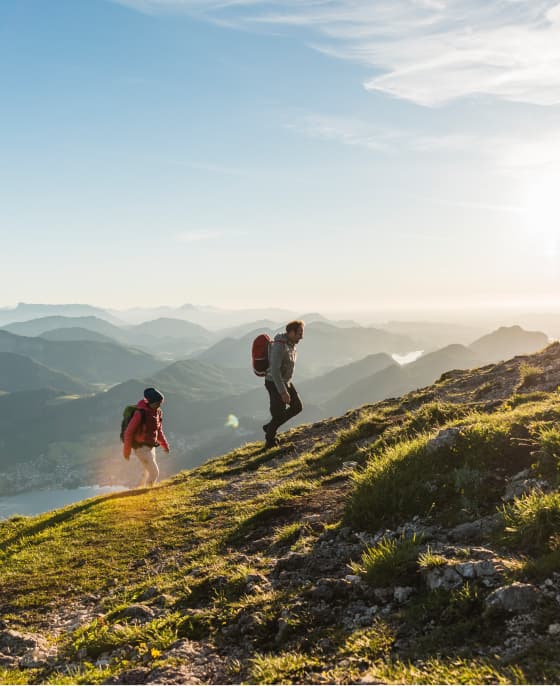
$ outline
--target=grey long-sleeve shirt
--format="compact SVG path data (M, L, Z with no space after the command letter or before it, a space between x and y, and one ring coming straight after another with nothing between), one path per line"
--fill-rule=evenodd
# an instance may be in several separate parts
M285 333L276 335L270 347L269 356L270 365L267 371L265 379L274 382L278 391L280 394L288 392L288 385L292 380L297 355L295 344L291 343Z

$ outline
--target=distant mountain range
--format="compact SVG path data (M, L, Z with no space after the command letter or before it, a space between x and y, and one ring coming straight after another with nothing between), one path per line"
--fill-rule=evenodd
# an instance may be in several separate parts
M96 316L78 317L54 316L13 324L0 332L0 393L0 455L1 489L29 488L38 473L44 485L104 483L104 475L98 470L105 459L119 460L118 428L123 407L140 399L145 385L156 385L166 394L165 413L166 428L175 447L174 465L177 470L199 464L213 452L232 449L242 442L262 437L261 425L268 416L268 398L261 381L250 372L250 344L271 320L255 321L259 326L252 332L247 324L237 330L245 335L220 339L220 332L211 332L190 321L162 318L137 325L115 325ZM405 353L418 348L414 337L378 329L318 320L308 323L298 353L295 382L305 406L297 422L315 421L370 402L402 394L427 385L449 370L469 368L514 355L533 352L547 344L547 337L542 333L525 331L519 327L503 328L475 340L470 347L458 344L446 346L404 366L396 364L390 353ZM163 341L180 346L196 339L214 341L201 347L203 351L169 363L127 344L129 335L135 340L152 341L160 354ZM239 429L225 426L229 414L237 416ZM112 386L109 390L92 394L93 384ZM19 335L11 331L43 334L35 337ZM118 473L126 478L126 468L118 462ZM66 473L70 481L60 481ZM73 340L58 340L67 336Z
M298 372L300 378L314 376L376 353L404 353L415 349L415 342L408 337L390 333L378 329L358 327L341 328L325 322L316 321L306 325L304 338L298 346ZM274 331L261 328L250 332L240 338L227 337L197 355L197 359L225 366L242 368L250 364L250 350L252 341L257 334L264 331L273 337Z
M88 383L110 384L136 377L142 377L161 369L164 365L161 361L146 353L111 342L81 341L51 341L41 338L25 337L12 334L0 329L0 352L9 352L26 356L50 368L70 375Z
M0 308L0 325L12 322L27 321L33 319L49 316L82 317L86 317L93 316L101 318L116 324L123 323L120 319L104 309L85 304L36 304L20 303L14 308Z
M453 369L466 369L482 365L484 361L479 358L467 347L457 344L448 346L442 349L424 356L412 363L404 366L394 364L354 383L338 393L327 402L325 406L331 414L340 414L351 408L386 398L399 396L433 382L444 372Z
M496 362L522 354L532 353L545 347L549 343L548 338L543 332L525 331L519 325L509 327L501 327L497 330L476 340L470 344L470 349L480 358L488 362Z
M52 340L73 340L112 341L128 346L133 346L160 356L177 357L185 357L215 341L216 336L200 326L184 320L162 318L137 325L118 326L98 317L93 316L83 317L69 317L56 315L5 325L1 328L11 333L26 336L39 336Z

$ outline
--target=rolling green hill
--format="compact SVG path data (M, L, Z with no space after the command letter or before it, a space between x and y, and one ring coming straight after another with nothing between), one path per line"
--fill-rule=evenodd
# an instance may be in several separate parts
M560 672L558 656L560 573L560 473L557 460L560 453L560 343L539 353L474 370L448 372L433 386L289 432L279 447L265 452L253 442L148 490L129 491L88 500L38 517L15 517L0 524L0 682L5 683L493 683L557 683Z
M25 356L6 352L0 352L0 390L7 392L24 391L40 389L50 389L69 394L79 394L90 393L94 390L90 385L61 372L56 371Z
M77 327L67 327L54 329L44 332L40 335L43 339L53 341L81 341L85 340L103 342L115 342L117 340L108 336L91 330L86 328L75 326Z
M87 382L96 383L115 383L139 376L145 376L162 368L165 364L152 356L137 349L127 348L113 342L79 341L47 341L47 339L19 336L0 329L0 352L11 352L29 357L53 369L69 374Z

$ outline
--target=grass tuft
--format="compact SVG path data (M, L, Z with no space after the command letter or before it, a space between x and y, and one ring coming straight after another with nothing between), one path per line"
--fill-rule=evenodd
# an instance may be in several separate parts
M367 582L374 586L385 586L397 583L413 583L417 580L419 551L422 540L415 534L410 538L390 539L384 538L375 546L366 549L363 554L359 563L352 563L352 567L355 573L363 575Z

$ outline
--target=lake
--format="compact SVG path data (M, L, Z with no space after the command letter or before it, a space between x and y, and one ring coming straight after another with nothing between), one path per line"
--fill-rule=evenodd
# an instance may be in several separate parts
M395 353L392 354L392 358L398 363L402 366L403 365L409 364L417 360L423 355L424 351L422 349L417 351L413 351L402 355Z
M91 486L69 489L32 491L10 496L0 497L0 520L8 518L15 514L28 515L40 514L95 496L128 489L122 486Z

